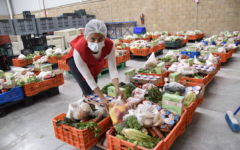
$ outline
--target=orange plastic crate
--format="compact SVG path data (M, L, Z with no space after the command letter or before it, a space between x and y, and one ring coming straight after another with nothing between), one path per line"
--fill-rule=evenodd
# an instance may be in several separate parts
M108 68L108 63L107 59L104 59L105 63L103 68Z
M115 47L117 50L117 46L121 46L121 44L115 44Z
M150 38L148 37L146 38L138 38L138 40L143 40L150 41Z
M179 136L183 134L186 128L186 116L187 110L183 110L180 120L176 125L171 131L166 138L158 143L152 150L168 150L176 139ZM128 150L128 148L130 148L136 150L147 150L147 149L140 146L134 146L136 145L129 142L122 140L121 140L110 134L110 130L108 130L106 134L107 138L108 150Z
M155 46L149 49L151 53L152 52L157 52L159 49L158 45L155 45Z
M67 59L67 55L64 55L60 57L56 56L48 56L48 62L51 63L58 63L59 60L66 60Z
M191 40L197 40L197 35L188 35L188 38L186 39Z
M11 41L9 35L0 35L0 45L3 45L7 43L11 43Z
M123 43L123 39L119 39L119 42L122 43Z
M62 57L61 55L61 60L67 60L68 55L63 55Z
M42 57L43 56L35 56L34 59L36 61Z
M61 70L70 71L70 69L67 63L66 64L66 60L59 60L58 63L58 68Z
M58 75L53 78L48 79L38 83L33 83L25 84L23 87L24 95L28 97L28 96L32 96L37 94L41 92L51 88L53 87L57 87L65 83L64 82L63 74L60 74Z
M14 66L18 67L22 67L33 63L33 59L27 60L19 60L18 58L14 58L13 60L12 58L13 64Z
M199 33L197 36L197 39L201 39L202 37L201 33L200 35Z
M209 79L210 81L210 75L212 74L210 74L206 75L203 79L198 79L187 77L181 77L181 82L183 82L190 83L188 82L192 83L196 83L203 84L206 86L208 82Z
M214 53L212 54L216 54L221 57L220 58L220 59L222 63L223 63L227 62L228 58L230 58L232 53L231 52L231 51L226 52L228 53Z
M152 37L152 35L147 35L150 40Z
M215 66L217 66L217 70L220 70L221 68L221 60L219 58L219 61L217 65Z
M192 102L189 106L184 108L186 110L187 110L186 125L189 125L191 123L193 116L193 115L195 111L199 105L199 103L197 99L196 101Z
M182 45L188 43L188 39L184 39L180 42L183 42L181 43Z
M152 35L152 39L158 39L160 36L161 35Z
M140 56L146 56L150 54L151 52L149 48L144 49L134 48L132 50L133 55Z
M134 40L123 40L124 43L130 43Z
M181 36L184 37L184 35L182 34L177 34L177 36Z
M112 126L112 122L110 116L109 116L98 123L102 131L98 137L96 139L95 137L94 130L90 131L89 129L80 130L73 127L61 124L60 123L59 127L56 126L56 122L59 120L63 120L64 116L66 116L67 115L63 113L57 116L52 119L54 129L56 138L62 141L79 149L83 150L87 150L89 149L96 144L97 144L99 138Z
M124 57L124 61L122 62L125 62L129 60L130 60L130 52L126 53L126 55Z

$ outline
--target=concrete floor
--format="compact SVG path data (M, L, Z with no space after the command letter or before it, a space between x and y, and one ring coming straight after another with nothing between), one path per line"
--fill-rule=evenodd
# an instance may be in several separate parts
M206 89L204 101L197 109L194 114L192 122L187 126L185 131L182 136L178 137L170 149L173 150L240 150L240 133L233 133L229 128L225 120L225 111L230 110L235 111L240 104L239 98L240 96L240 49L238 48L237 52L233 54L233 57L224 64L219 72ZM0 150L76 150L76 148L65 143L55 138L52 122L53 117L61 113L66 113L68 109L68 104L81 98L81 91L75 80L72 76L65 76L65 84L59 87L60 91L59 95L50 98L44 97L35 100L35 104L29 107L24 108L20 107L13 108L12 112L3 118L0 118ZM139 68L143 66L145 61L141 60L131 60L127 62L127 67L123 70L119 71L119 77L120 81L124 81L124 72L131 68ZM100 79L98 85L101 87L111 82L109 76L107 76ZM236 117L240 122L240 113ZM92 150L100 148L93 147ZM162 57L165 55L161 55L157 57ZM165 54L168 50L164 50Z

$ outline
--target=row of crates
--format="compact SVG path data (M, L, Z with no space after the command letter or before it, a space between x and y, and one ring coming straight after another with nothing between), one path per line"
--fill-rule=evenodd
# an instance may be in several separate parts
M74 28L84 28L89 21L96 18L96 16L94 15L86 15L82 16L77 16L57 17L51 17L41 18L21 19L16 19L10 20L12 19L6 20L0 20L0 35L7 35L5 34L14 35L18 35L39 34L67 29Z

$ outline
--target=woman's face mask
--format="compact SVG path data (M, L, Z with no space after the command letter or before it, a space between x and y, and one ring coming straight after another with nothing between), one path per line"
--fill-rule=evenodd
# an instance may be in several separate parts
M91 51L95 52L99 52L105 45L103 40L102 42L98 43L96 43L88 42L88 46L91 50Z
M97 52L98 52L106 45L104 44L105 38L102 34L97 33L93 33L89 35L87 39L88 43L88 47L92 50L90 51Z

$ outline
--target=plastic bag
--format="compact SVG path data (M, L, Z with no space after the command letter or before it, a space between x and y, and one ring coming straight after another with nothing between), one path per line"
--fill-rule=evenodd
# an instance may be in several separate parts
M113 100L109 105L109 111L111 119L113 123L113 125L114 125L123 121L123 119L124 115L128 114L128 109L130 109L129 105L126 103L125 105L124 102L121 98L120 95L117 100Z
M211 66L217 64L218 62L217 58L215 57L210 53L209 57L206 61L206 65L209 66Z
M177 60L177 58L174 53L173 51L168 51L168 52L165 56L165 57L170 55L173 59L173 60Z
M142 100L143 100L146 93L146 90L140 89L141 88L136 88L132 93L132 94L134 98L138 98Z
M218 53L226 53L226 49L224 47L220 47L219 49L218 47Z
M18 57L19 60L21 60L25 58L26 58L26 56L22 54L21 53Z
M152 127L155 126L159 126L163 124L164 124L164 120L162 116L156 108L151 105L139 105L137 109L134 112L134 114L137 118L139 123L146 128Z
M95 107L96 111L93 113L98 114L102 114L102 116L107 117L108 116L108 112L107 111L104 107L100 107L97 105L95 105Z
M147 61L144 65L145 70L146 69L155 68L157 65L157 61L154 53L152 53Z
M142 101L141 99L132 97L130 97L127 99L127 103L132 105L136 105Z
M176 82L172 82L168 84L165 84L164 87L165 91L173 92L174 93L179 92L180 94L184 94L185 92L185 87L181 84Z
M178 67L178 68L177 72L181 72L181 75L192 75L196 73L197 73L196 69L187 65L183 65L185 66Z
M78 120L85 119L93 115L93 112L89 104L88 104L84 102L83 101L84 98L81 99L73 103L70 103L69 106L68 111L66 117L72 119Z
M153 87L154 87L156 86L150 83L147 83L143 85L142 88L142 89L149 90Z
M171 72L176 72L178 69L178 64L180 63L175 63L177 62L173 63L169 68L168 71Z

